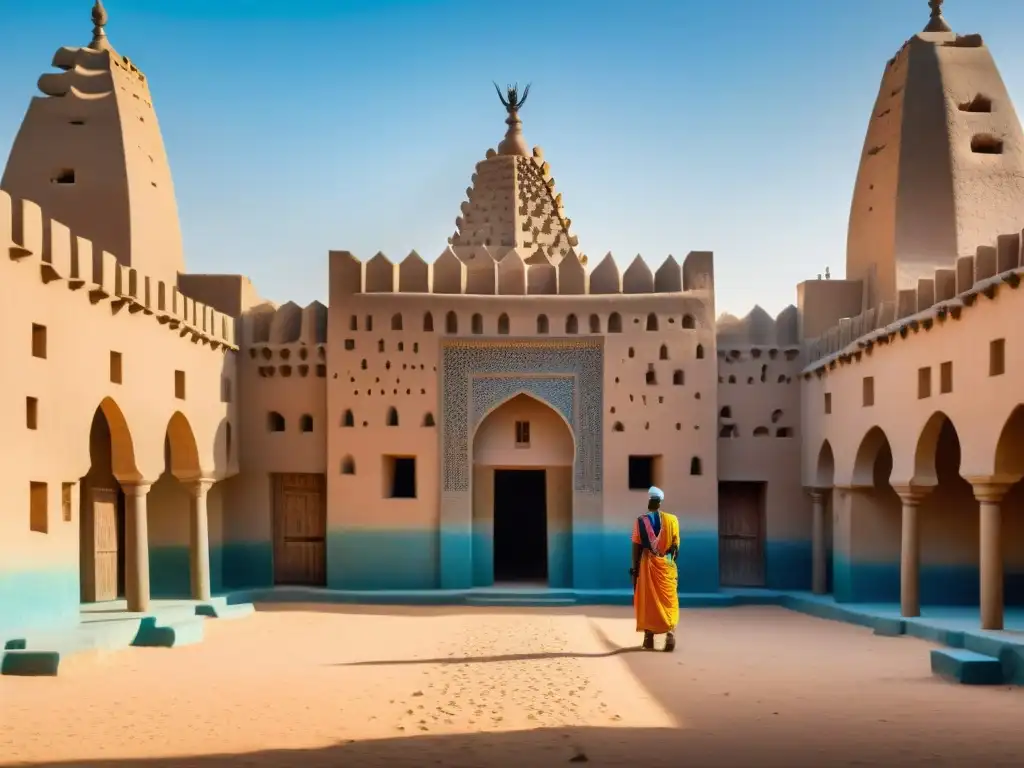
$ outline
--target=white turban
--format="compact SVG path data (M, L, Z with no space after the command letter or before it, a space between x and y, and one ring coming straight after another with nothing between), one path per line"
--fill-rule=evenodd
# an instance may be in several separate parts
M663 491L657 487L652 486L649 490L649 498L652 500L656 500L660 502L664 500L665 496Z

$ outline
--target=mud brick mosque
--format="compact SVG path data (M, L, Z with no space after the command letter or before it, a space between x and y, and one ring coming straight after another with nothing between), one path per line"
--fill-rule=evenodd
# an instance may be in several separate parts
M796 303L774 318L756 306L746 317L716 316L713 253L618 265L612 258L586 259L542 150L527 148L519 113L528 93L501 92L507 130L475 168L450 241L401 258L329 252L329 304L272 304L243 276L187 272L172 178L147 77L106 35L107 12L96 2L89 45L58 48L13 143L0 186L0 341L7 364L0 368L0 641L26 627L73 626L90 605L123 599L133 615L173 598L210 603L224 593L295 585L365 595L371 592L434 594L438 600L517 580L592 599L628 587L628 531L652 484L662 487L681 522L680 591L711 594L734 587L831 593L837 603L893 602L910 618L929 605L975 606L982 628L1002 629L1005 607L1024 603L1024 295L1020 289L1024 216L1024 132L982 36L952 32L935 0L929 22L885 63L853 190L844 279L811 279L796 285Z

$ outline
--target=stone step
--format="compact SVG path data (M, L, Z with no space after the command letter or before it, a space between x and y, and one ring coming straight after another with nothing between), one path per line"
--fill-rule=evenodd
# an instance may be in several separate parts
M934 674L961 684L976 685L998 685L1004 683L1004 674L1001 662L998 658L963 649L951 648L944 648L931 650L931 667Z
M572 606L577 604L575 599L567 597L515 596L483 596L476 595L467 597L466 604L481 607L486 606L497 607L501 606L512 607L549 607Z
M169 621L161 617L146 617L142 619L136 637L131 645L143 647L175 647L197 643L202 641L204 634L205 617L196 615L193 609L193 614L186 618L180 618Z

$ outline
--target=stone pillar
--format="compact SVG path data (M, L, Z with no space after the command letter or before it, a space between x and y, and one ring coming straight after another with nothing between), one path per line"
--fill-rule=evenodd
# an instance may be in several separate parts
M900 593L901 615L905 617L920 617L920 539L919 506L931 489L903 487L895 487L902 503L902 520L900 578Z
M194 600L208 601L212 598L210 580L210 556L207 499L209 490L215 481L207 478L203 478L185 483L190 495L190 551L191 595Z
M813 508L812 529L812 589L814 594L827 594L827 550L825 538L827 509L826 496L829 491L828 489L810 489Z
M1004 626L1004 568L1001 543L1001 501L1009 488L1008 484L986 482L978 483L972 482L975 497L980 505L980 600L981 628L985 630L1002 630Z
M150 573L149 562L147 498L151 485L144 481L131 484L121 483L126 499L125 531L125 560L126 572L125 585L128 610L134 612L145 612L149 610L150 600Z

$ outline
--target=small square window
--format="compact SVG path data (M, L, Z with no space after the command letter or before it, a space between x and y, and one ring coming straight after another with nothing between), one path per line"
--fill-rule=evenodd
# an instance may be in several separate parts
M633 490L646 490L658 484L660 471L660 456L628 456L628 489Z
M115 351L111 351L109 361L109 379L112 384L123 384L123 379L122 356L120 352Z
M863 407L870 407L874 405L874 381L873 377L864 377L862 384L862 403Z
M175 398L183 400L186 399L186 380L184 371L176 370L174 376L174 386Z
M824 393L824 412L827 416L832 413L832 397L831 393Z
M416 457L385 456L383 469L384 489L385 498L396 498L413 499L417 497L416 468Z
M940 367L940 394L946 394L953 392L953 365L951 361L947 361L942 363Z
M995 376L1002 375L1005 371L1005 339L997 339L990 342L989 376Z
M40 482L30 482L30 530L34 532L44 533L48 533L48 487L46 483Z
M47 330L46 326L36 324L32 324L31 344L33 357L43 359L47 359Z
M38 399L33 397L26 397L26 427L30 430L38 430Z
M515 421L515 444L517 448L528 448L530 444L530 421Z
M931 397L931 367L923 367L918 370L918 399L925 399Z

